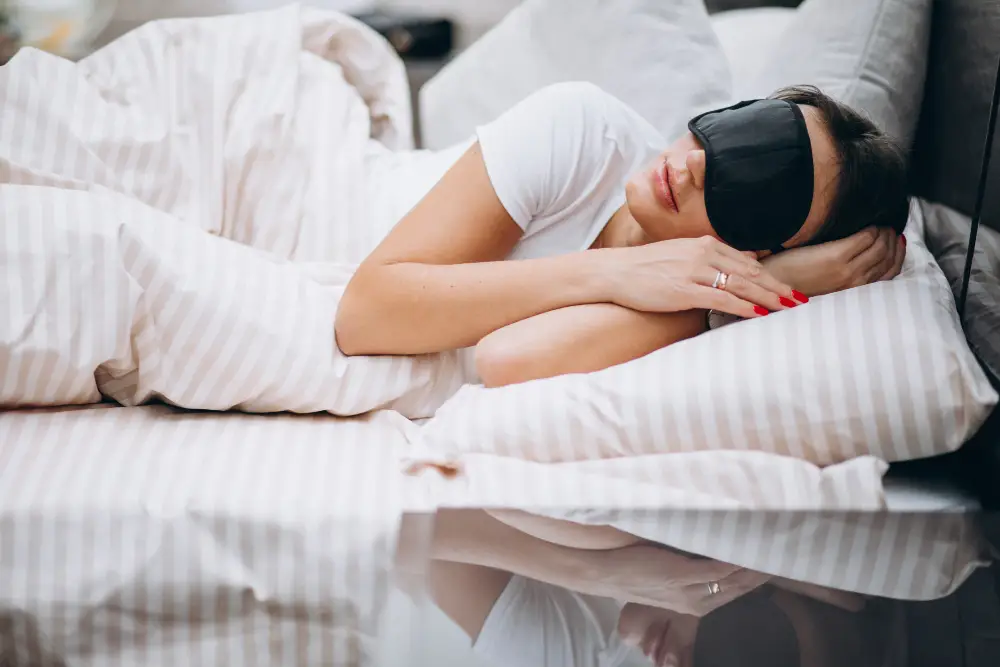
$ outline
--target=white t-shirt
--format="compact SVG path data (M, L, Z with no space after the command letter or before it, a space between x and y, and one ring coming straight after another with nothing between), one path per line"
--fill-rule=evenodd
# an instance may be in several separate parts
M625 200L625 184L631 175L649 164L667 145L663 137L631 108L593 84L572 82L552 85L530 95L495 120L477 129L476 136L446 150L393 152L373 141L366 159L369 188L366 199L375 244L427 194L462 154L478 139L492 184L505 208L525 233L511 253L510 259L536 258L579 251L590 247L602 229Z
M650 163L668 144L650 124L624 103L592 84L573 82L551 85L529 96L492 122L476 130L490 180L502 204L525 233L510 255L510 259L537 258L588 249L615 212L625 201L625 185L630 176Z
M474 646L474 651L496 667L651 667L651 662L639 649L624 643L617 632L618 621L623 605L615 600L579 594L562 588L514 575L498 599L486 620Z
M491 182L505 208L524 233L507 258L524 259L571 253L587 249L625 200L625 183L637 171L647 166L668 145L662 136L630 107L591 83L559 83L533 93L492 122L478 128L476 137L443 151L394 152L374 145L367 156L369 219L375 244L426 195L477 138ZM460 355L467 382L479 382L474 369L473 351L469 348Z

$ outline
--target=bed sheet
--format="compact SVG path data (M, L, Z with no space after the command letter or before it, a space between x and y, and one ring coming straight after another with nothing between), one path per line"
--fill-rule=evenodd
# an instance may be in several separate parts
M109 408L0 412L0 664L45 666L175 665L321 665L354 666L372 663L408 479L399 473L398 458L412 424L392 411L353 419L313 416L184 413L165 407Z

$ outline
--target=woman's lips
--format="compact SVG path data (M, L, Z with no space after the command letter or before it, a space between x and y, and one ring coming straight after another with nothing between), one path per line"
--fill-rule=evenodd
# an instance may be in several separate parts
M669 168L668 162L664 161L660 167L654 171L654 190L659 200L667 209L675 212L679 211L670 183Z

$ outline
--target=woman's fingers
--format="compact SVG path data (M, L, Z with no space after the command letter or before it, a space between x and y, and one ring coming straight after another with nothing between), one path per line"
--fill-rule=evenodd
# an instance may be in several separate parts
M694 617L683 615L677 615L670 624L663 639L663 645L659 647L655 659L654 667L694 667L694 652L700 620Z
M728 291L728 285L726 290L698 285L690 286L692 307L707 310L713 310L745 318L759 317L769 314L770 309L743 299Z
M705 558L697 558L661 548L654 547L670 558L671 578L672 583L677 586L704 585L710 582L718 582L742 570L739 566Z
M739 569L730 575L712 582L689 585L686 590L689 594L694 613L699 616L703 616L729 603L758 588L769 580L770 576L757 572L744 569Z
M711 265L716 271L720 270L730 275L731 278L739 277L760 287L772 293L777 297L791 298L793 294L791 287L776 278L756 260L747 261L743 260L737 261L725 256L720 255Z
M791 288L781 287L781 283L764 271L754 278L749 278L738 273L726 271L723 267L722 269L728 276L724 291L732 294L750 303L762 306L770 311L782 310L798 305L794 298ZM700 282L706 285L711 286L718 272L707 269Z
M890 280L898 276L901 271L906 255L906 237L900 234L895 252L893 255L893 260L889 268L878 280Z
M872 227L868 227L844 239L829 242L829 246L838 246L838 248L843 254L843 258L846 262L852 260L868 250L879 239L879 229Z
M725 243L713 237L702 237L701 241L705 250L711 253L716 253L737 262L745 263L757 263L756 253L751 251L740 251Z
M888 268L886 264L887 259L891 261L895 242L895 232L890 229L878 230L876 240L865 250L850 261L849 265L853 279L851 287L855 287L873 282L879 279Z
M884 275L890 271L896 260L897 253L900 248L900 243L899 238L895 231L891 229L887 229L879 232L884 235L882 242L884 246L884 254L881 261L866 277L869 282L875 282L881 279Z

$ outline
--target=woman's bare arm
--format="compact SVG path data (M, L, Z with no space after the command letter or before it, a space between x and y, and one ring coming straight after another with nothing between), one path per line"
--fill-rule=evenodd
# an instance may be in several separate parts
M338 347L346 354L418 354L472 346L492 331L537 314L572 305L609 301L606 251L588 251L548 258L519 261L504 261L523 234L496 196L478 144L474 144L415 208L395 228L358 268L340 302L335 324Z
M613 304L588 304L568 307L541 314L506 326L490 334L478 343L476 350L477 373L486 386L496 387L566 374L592 372L633 360L678 341L693 337L705 330L705 311L697 310L674 313L648 313L636 311Z
M559 520L518 510L485 510L493 518L532 537L566 547L584 550L605 550L621 548L643 542L643 539L622 531L612 526L594 525L586 525L563 520Z

